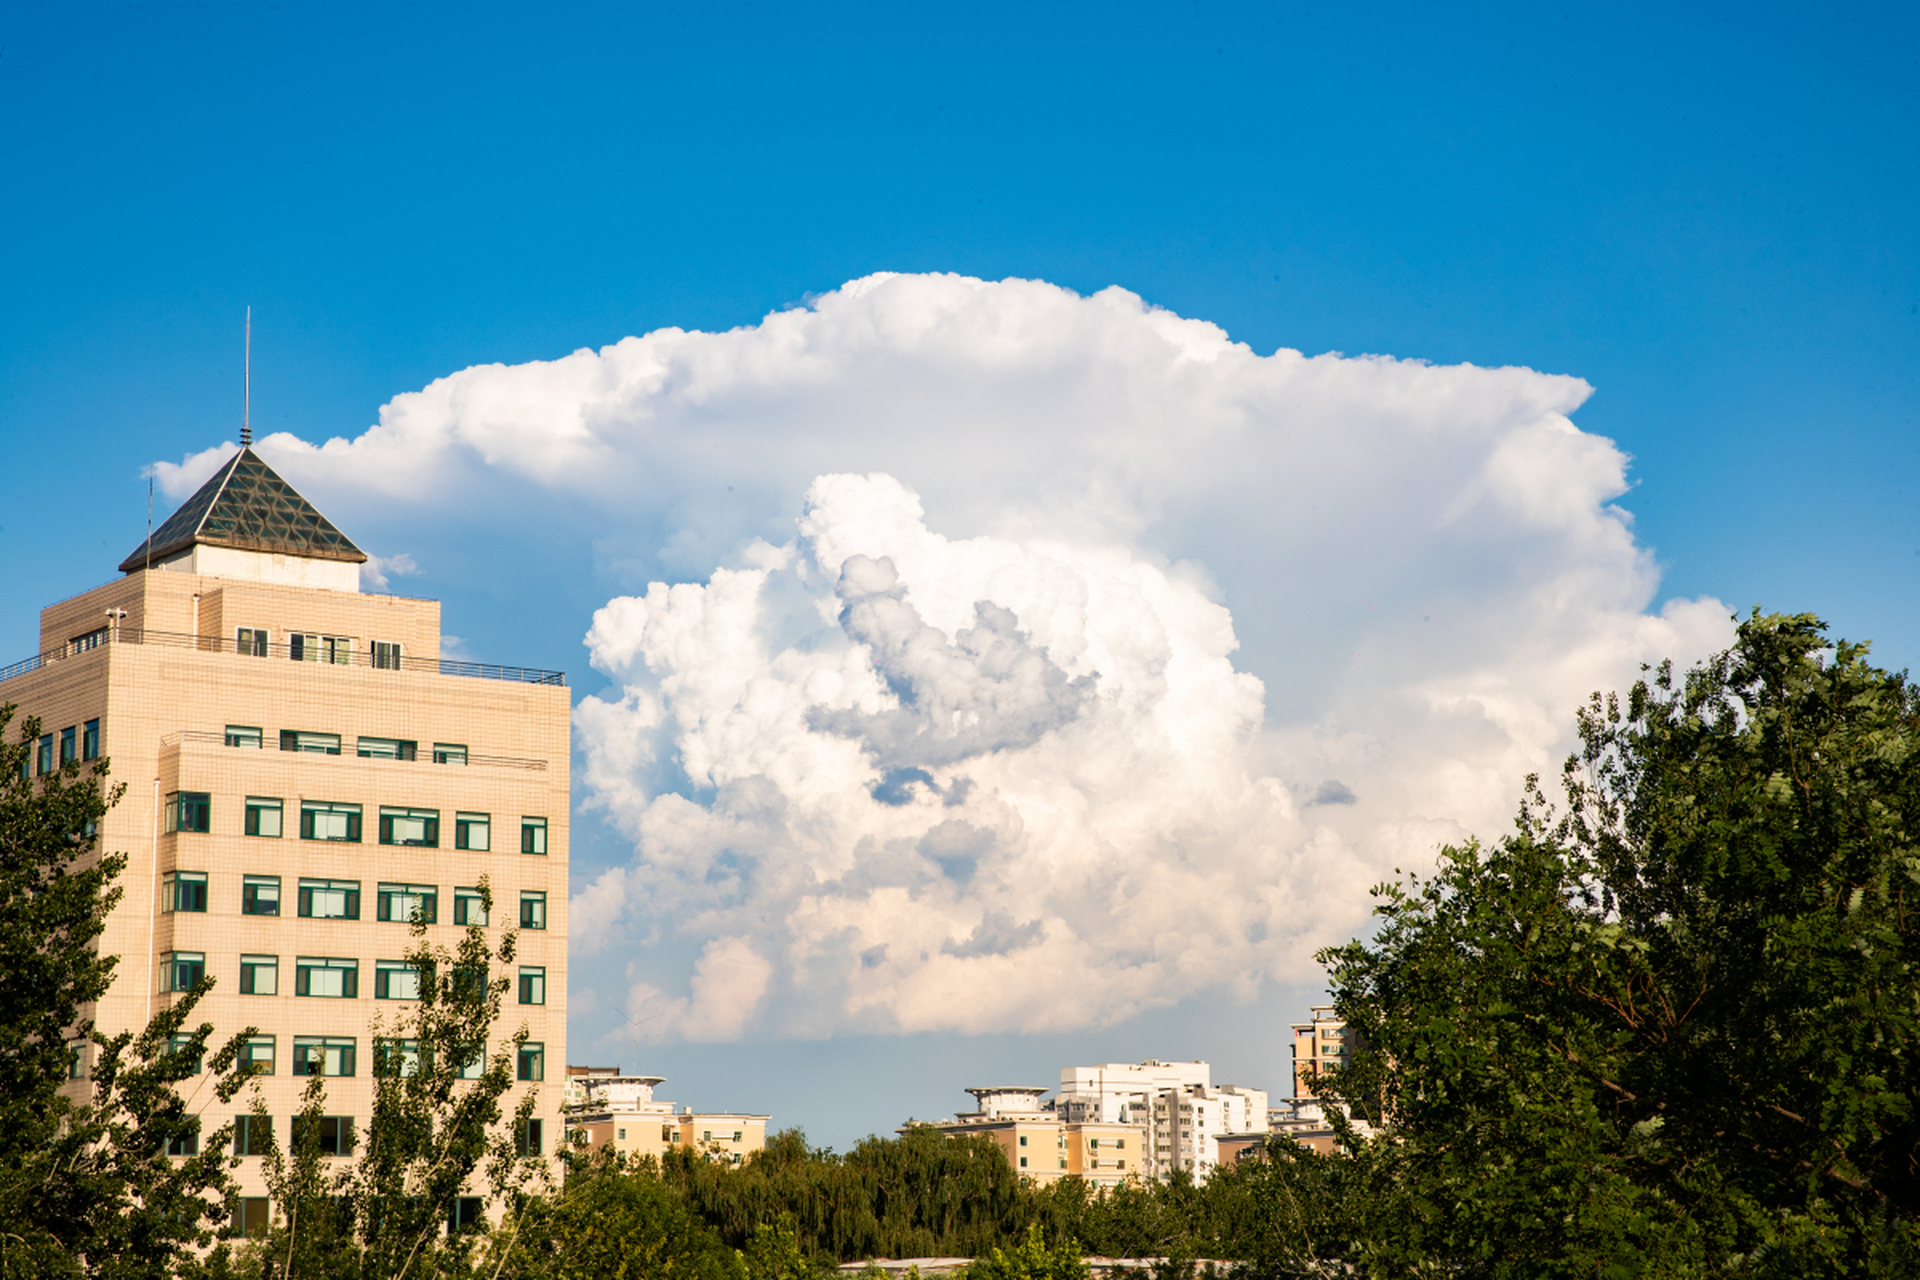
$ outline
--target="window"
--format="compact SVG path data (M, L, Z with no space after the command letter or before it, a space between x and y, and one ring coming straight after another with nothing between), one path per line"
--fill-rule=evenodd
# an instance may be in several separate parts
M294 1037L294 1076L307 1076L352 1077L355 1073L355 1041L351 1038L329 1037Z
M1022 1169L1028 1167L1028 1158L1023 1155L1019 1157L1019 1165Z
M203 952L160 952L159 957L159 990L191 990L207 970L207 954Z
M337 755L341 755L341 739L339 734L294 730L281 730L280 735L280 750L285 751Z
M544 967L523 966L519 969L518 980L518 1003L525 1005L544 1005L546 1001L546 975Z
M101 752L100 733L100 722L97 718L84 722L82 734L82 760L90 761L98 758Z
M260 727L254 726L226 725L224 733L224 744L231 748L239 748L262 749L264 745L264 732Z
M420 998L420 972L404 962L392 961L376 961L374 998L384 1000L416 1000Z
M521 853L543 855L547 853L547 823L545 817L522 817Z
M449 1210L448 1229L450 1234L484 1228L484 1201L482 1197L462 1196L452 1199Z
M450 975L450 997L457 1000L476 1002L485 1000L488 993L487 971L483 965L456 965Z
M161 907L162 913L183 912L206 912L208 908L207 874L175 871L164 874L162 880Z
M1027 1135L1023 1134L1019 1136L1018 1145L1025 1147L1028 1143Z
M360 914L360 882L354 881L303 879L298 882L297 899L297 914L301 917L340 919L358 919Z
M361 736L356 740L356 754L362 758L414 761L417 757L417 742L390 738Z
M68 1068L67 1079L72 1080L86 1079L89 1043L87 1038L83 1037L68 1041Z
M297 957L295 995L301 997L357 998L357 959L314 957Z
M418 1039L394 1039L382 1038L375 1041L375 1075L380 1076L411 1076L417 1074L423 1061Z
M461 1054L458 1066L458 1078L465 1080L479 1079L485 1069L485 1051L483 1045L473 1045Z
M277 956L243 954L240 958L240 993L250 995L277 995Z
M316 1140L319 1150L327 1156L349 1156L354 1148L352 1117L311 1117L295 1116L292 1121L291 1136L293 1148L297 1151L306 1142Z
M396 845L426 847L438 847L438 810L416 809L386 806L379 808L379 842L384 845Z
M523 891L520 896L520 927L524 929L543 930L547 927L546 896L544 892Z
M347 665L351 662L352 643L350 637L325 636L308 633L293 633L288 636L289 655L292 660Z
M454 891L454 924L461 926L485 926L489 923L485 900L477 888L457 887Z
M277 1062L276 1036L267 1035L250 1037L242 1046L238 1058L238 1065L243 1069L262 1075L271 1075L275 1073ZM246 1151L237 1151L237 1154L251 1154Z
M536 1082L544 1080L544 1044L533 1042L526 1042L519 1047L517 1058L517 1079L521 1081L530 1081Z
M283 833L283 802L277 798L249 796L245 798L245 809L243 825L244 835L267 838L280 838Z
M272 1126L270 1118L246 1114L235 1117L232 1153L237 1156L253 1156L266 1154L272 1147Z
M235 1200L231 1225L231 1234L237 1237L250 1238L264 1236L269 1233L271 1225L270 1202L269 1197L240 1197Z
M437 919L437 887L430 885L412 885L380 883L377 892L377 919L381 921L400 922L411 922L417 912L422 923L435 923Z
M75 653L88 651L107 642L109 629L104 626L83 635L73 638L68 642L71 649Z
M187 792L178 792L167 795L165 813L165 828L167 832L193 832L204 833L210 831L210 797L209 793Z
M62 765L77 760L78 752L78 731L76 727L69 727L60 731L59 738L59 760Z
M52 773L54 769L54 735L48 734L43 736L38 740L37 749L37 774L42 776Z
M198 1154L198 1132L187 1132L174 1135L168 1140L166 1152L169 1156L190 1157Z
M245 875L243 879L242 913L250 915L275 916L280 915L280 878L276 876Z
M456 812L455 848L459 850L490 851L490 815L485 813Z
M268 655L270 635L267 629L242 627L235 630L235 651L242 656L264 657Z
M674 1135L671 1126L662 1125L662 1142L671 1143L674 1139Z
M301 806L301 835L302 839L358 843L361 839L361 805L355 804L303 800Z
M189 1065L189 1074L200 1074L203 1068L203 1043L190 1034L178 1033L169 1037L168 1054L183 1056Z
M434 763L464 765L468 764L468 747L462 744L434 743L432 750L432 759Z
M372 666L378 669L386 669L397 670L401 668L402 646L397 642L372 641L371 647Z
M529 1118L520 1132L516 1134L516 1151L522 1155L542 1155L543 1139L543 1124L540 1118Z

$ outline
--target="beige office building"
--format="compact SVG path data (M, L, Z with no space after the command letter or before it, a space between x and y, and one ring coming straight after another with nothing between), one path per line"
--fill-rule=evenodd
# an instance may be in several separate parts
M309 1075L325 1076L330 1113L322 1144L350 1149L370 1115L377 1025L405 1015L415 976L402 963L414 911L431 921L429 940L452 946L469 920L521 931L502 1031L530 1028L509 1110L526 1090L539 1090L538 1125L527 1137L550 1152L560 1135L566 1008L569 696L561 673L442 659L439 603L359 592L358 567L367 557L249 449L242 449L120 566L123 577L42 610L40 654L0 670L0 699L43 721L28 767L43 774L67 759L107 758L127 793L104 819L99 846L130 858L100 947L120 959L112 987L92 1013L104 1033L139 1026L204 972L218 983L196 1013L216 1026L215 1044L249 1024L259 1029L250 1051L281 1144ZM249 1227L265 1214L264 1185L245 1130L237 1143ZM247 1093L224 1105L188 1086L208 1131L247 1112ZM88 1056L78 1051L72 1090L85 1093ZM487 878L493 909L482 921L477 887Z
M715 1161L737 1165L764 1148L770 1115L732 1112L697 1112L654 1097L654 1090L665 1081L663 1077L624 1075L617 1069L568 1066L567 1071L567 1142L582 1150L610 1148L626 1156L659 1158L676 1149L692 1149Z

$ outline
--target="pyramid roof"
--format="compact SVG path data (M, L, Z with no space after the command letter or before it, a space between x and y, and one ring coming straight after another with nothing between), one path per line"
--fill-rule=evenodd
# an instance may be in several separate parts
M120 571L130 573L198 544L296 556L361 563L369 557L263 461L250 447L243 447L120 564Z

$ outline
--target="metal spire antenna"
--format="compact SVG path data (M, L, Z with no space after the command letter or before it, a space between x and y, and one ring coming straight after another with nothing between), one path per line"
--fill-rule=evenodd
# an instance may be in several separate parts
M250 420L250 334L251 328L250 319L251 309L249 304L246 311L245 350L243 392L243 425L240 442L243 449L249 446L251 441Z

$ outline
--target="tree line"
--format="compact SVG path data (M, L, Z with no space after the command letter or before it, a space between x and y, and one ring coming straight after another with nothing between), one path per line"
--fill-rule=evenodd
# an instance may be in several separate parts
M258 1235L232 1236L231 1125L205 1135L178 1090L205 1058L223 1101L246 1088L245 1031L217 1047L191 1013L209 978L140 1031L97 1037L91 1102L72 1105L59 1094L80 1009L107 989L115 962L95 949L124 858L92 848L99 818L116 798L103 761L29 781L21 763L38 725L4 747L0 829L0 1276L562 1280L591 1277L799 1280L866 1257L969 1256L974 1280L1079 1280L1082 1254L1158 1259L1162 1276L1188 1274L1195 1259L1225 1260L1247 1276L1905 1276L1920 1273L1920 694L1906 676L1872 666L1866 646L1828 640L1819 619L1754 612L1729 650L1682 674L1661 665L1620 696L1597 695L1576 715L1580 744L1553 790L1531 777L1512 832L1439 850L1434 871L1377 886L1374 932L1321 954L1335 1006L1363 1048L1324 1080L1340 1143L1327 1155L1276 1139L1260 1158L1210 1176L1098 1190L1075 1178L1040 1186L1021 1180L992 1141L915 1128L835 1154L787 1130L738 1167L679 1150L656 1163L576 1150L551 1163L521 1149L529 1103L506 1113L515 1038L499 1026L511 932L492 947L477 928L450 950L414 940L423 989L376 1063L376 1107L356 1161L329 1161L312 1123L290 1150L263 1148L275 1212ZM494 1222L448 1222L460 1194L484 1194L503 1209ZM304 1118L325 1114L318 1077L303 1102Z

